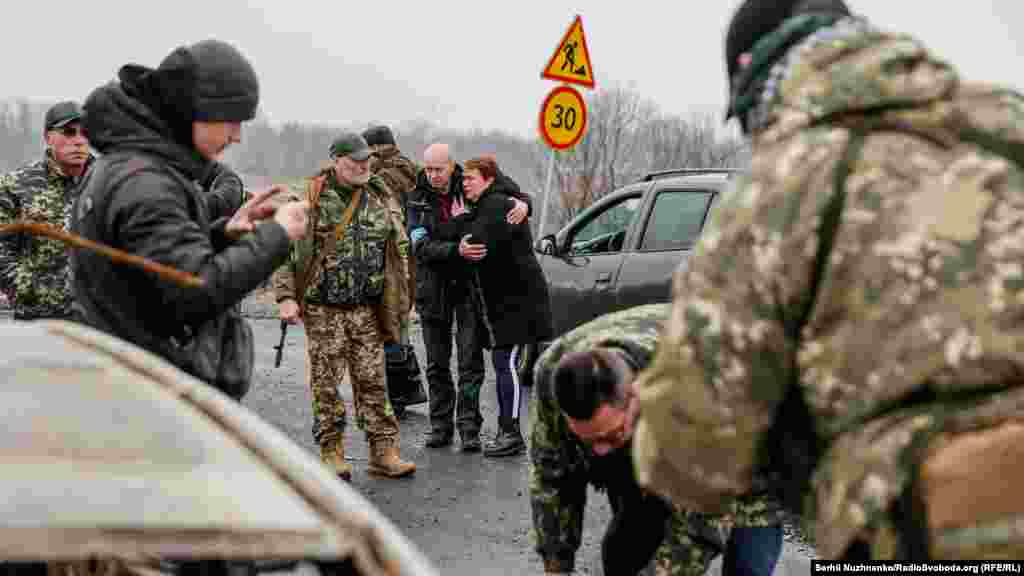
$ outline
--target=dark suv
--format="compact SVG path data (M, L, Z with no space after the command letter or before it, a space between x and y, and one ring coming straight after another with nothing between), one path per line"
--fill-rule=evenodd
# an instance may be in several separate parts
M688 257L705 224L710 209L735 173L731 170L703 169L699 170L676 170L650 174L639 182L625 186L594 203L556 233L544 236L535 246L549 286L555 335L559 336L600 315L638 305L671 300L672 274Z

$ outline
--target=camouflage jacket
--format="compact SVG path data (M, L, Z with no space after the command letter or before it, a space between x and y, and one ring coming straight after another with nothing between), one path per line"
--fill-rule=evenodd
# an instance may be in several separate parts
M869 545L875 557L893 556L899 548L900 521L890 511L913 480L925 446L936 435L1020 416L1024 393L1019 376L1024 370L1024 257L1024 171L997 150L1024 159L1024 98L1010 90L961 82L954 70L911 37L883 32L858 19L847 19L814 34L790 50L774 72L762 103L763 123L754 134L752 168L724 198L686 267L675 273L673 310L653 365L640 377L641 417L636 428L634 458L641 483L697 509L714 510L723 496L746 490L759 467L769 468L781 484L794 490L813 524L817 552L824 558L838 558L856 538ZM998 529L957 533L980 546L999 542Z
M416 187L418 167L413 161L400 152L396 146L391 145L379 146L374 159L372 169L373 173L382 179L392 193L392 197L398 202L401 207L403 216L403 227L407 221L407 212L408 196Z
M71 314L72 295L68 247L60 241L18 234L0 237L0 288L11 302L15 319L66 318ZM65 230L69 230L76 180L64 174L48 153L45 158L8 174L0 176L0 223L8 223L18 220L46 223Z
M640 490L634 478L628 447L622 450L627 456L620 462L615 453L598 457L571 432L550 390L550 378L557 363L565 354L592 349L597 346L620 348L637 370L647 365L653 355L661 326L669 314L670 304L663 303L640 306L606 315L578 327L554 341L538 359L535 369L535 394L531 407L529 486L537 551L547 561L556 560L563 569L571 569L576 551L580 544L588 484L607 492L617 519L612 524L632 536L625 536L639 555L641 549L651 553L659 546L690 542L690 537L678 537L675 533L690 535L712 546L722 546L726 529L734 522L746 526L762 526L776 523L777 506L771 507L761 499L748 499L737 508L735 516L711 518L685 511L652 494ZM647 522L655 522L660 508L666 515L665 527L646 525L642 517L647 516ZM655 544L639 542L649 535L656 539ZM627 516L638 518L638 524L625 520ZM615 538L610 527L607 538Z
M274 275L273 281L278 301L288 298L295 299L295 270L312 265L315 255L322 250L328 233L340 237L332 254L326 256L318 270L314 270L305 295L305 302L333 306L344 306L374 304L380 301L384 287L386 240L390 238L397 240L402 262L399 267L407 272L408 241L397 205L389 200L390 192L379 178L372 176L368 184L354 189L338 184L332 170L327 170L325 183L319 199L319 212L315 229L302 240L293 243L289 264L281 267ZM344 212L354 197L354 193L362 193L362 198L347 227L341 231L340 224Z

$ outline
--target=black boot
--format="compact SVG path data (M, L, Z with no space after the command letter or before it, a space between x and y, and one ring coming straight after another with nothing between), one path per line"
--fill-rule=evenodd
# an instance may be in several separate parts
M449 431L434 429L427 434L425 442L426 447L433 448L438 448L448 446L453 443L453 433L450 429Z
M488 457L505 457L519 455L525 451L525 443L520 431L518 419L509 419L500 426L501 430L493 441L484 451L484 455Z
M461 444L461 451L467 453L481 452L481 440L480 442L479 432L460 432Z

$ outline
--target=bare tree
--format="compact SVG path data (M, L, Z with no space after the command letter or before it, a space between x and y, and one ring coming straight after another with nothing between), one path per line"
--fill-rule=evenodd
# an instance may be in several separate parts
M584 135L578 144L567 152L554 152L552 195L558 200L549 206L550 217L544 231L559 227L601 197L642 172L642 163L638 163L638 152L642 143L642 128L648 124L656 111L655 106L636 91L622 86L615 86L609 89L599 90L587 98L587 122ZM545 182L548 162L544 161L540 170L546 173L541 177L535 167L539 182ZM539 141L534 148L534 157L549 158L542 152Z
M681 168L714 168L737 167L741 162L741 154L744 144L741 140L721 135L712 117L705 114L685 118L669 115L662 115L648 123L643 130L643 151L648 171L656 171Z

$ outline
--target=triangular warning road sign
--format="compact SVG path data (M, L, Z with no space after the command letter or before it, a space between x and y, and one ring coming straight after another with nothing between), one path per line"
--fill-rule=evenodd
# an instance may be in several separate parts
M566 32L544 70L542 74L542 78L558 80L594 88L595 84L591 61L582 25L581 17L577 15L572 24Z

